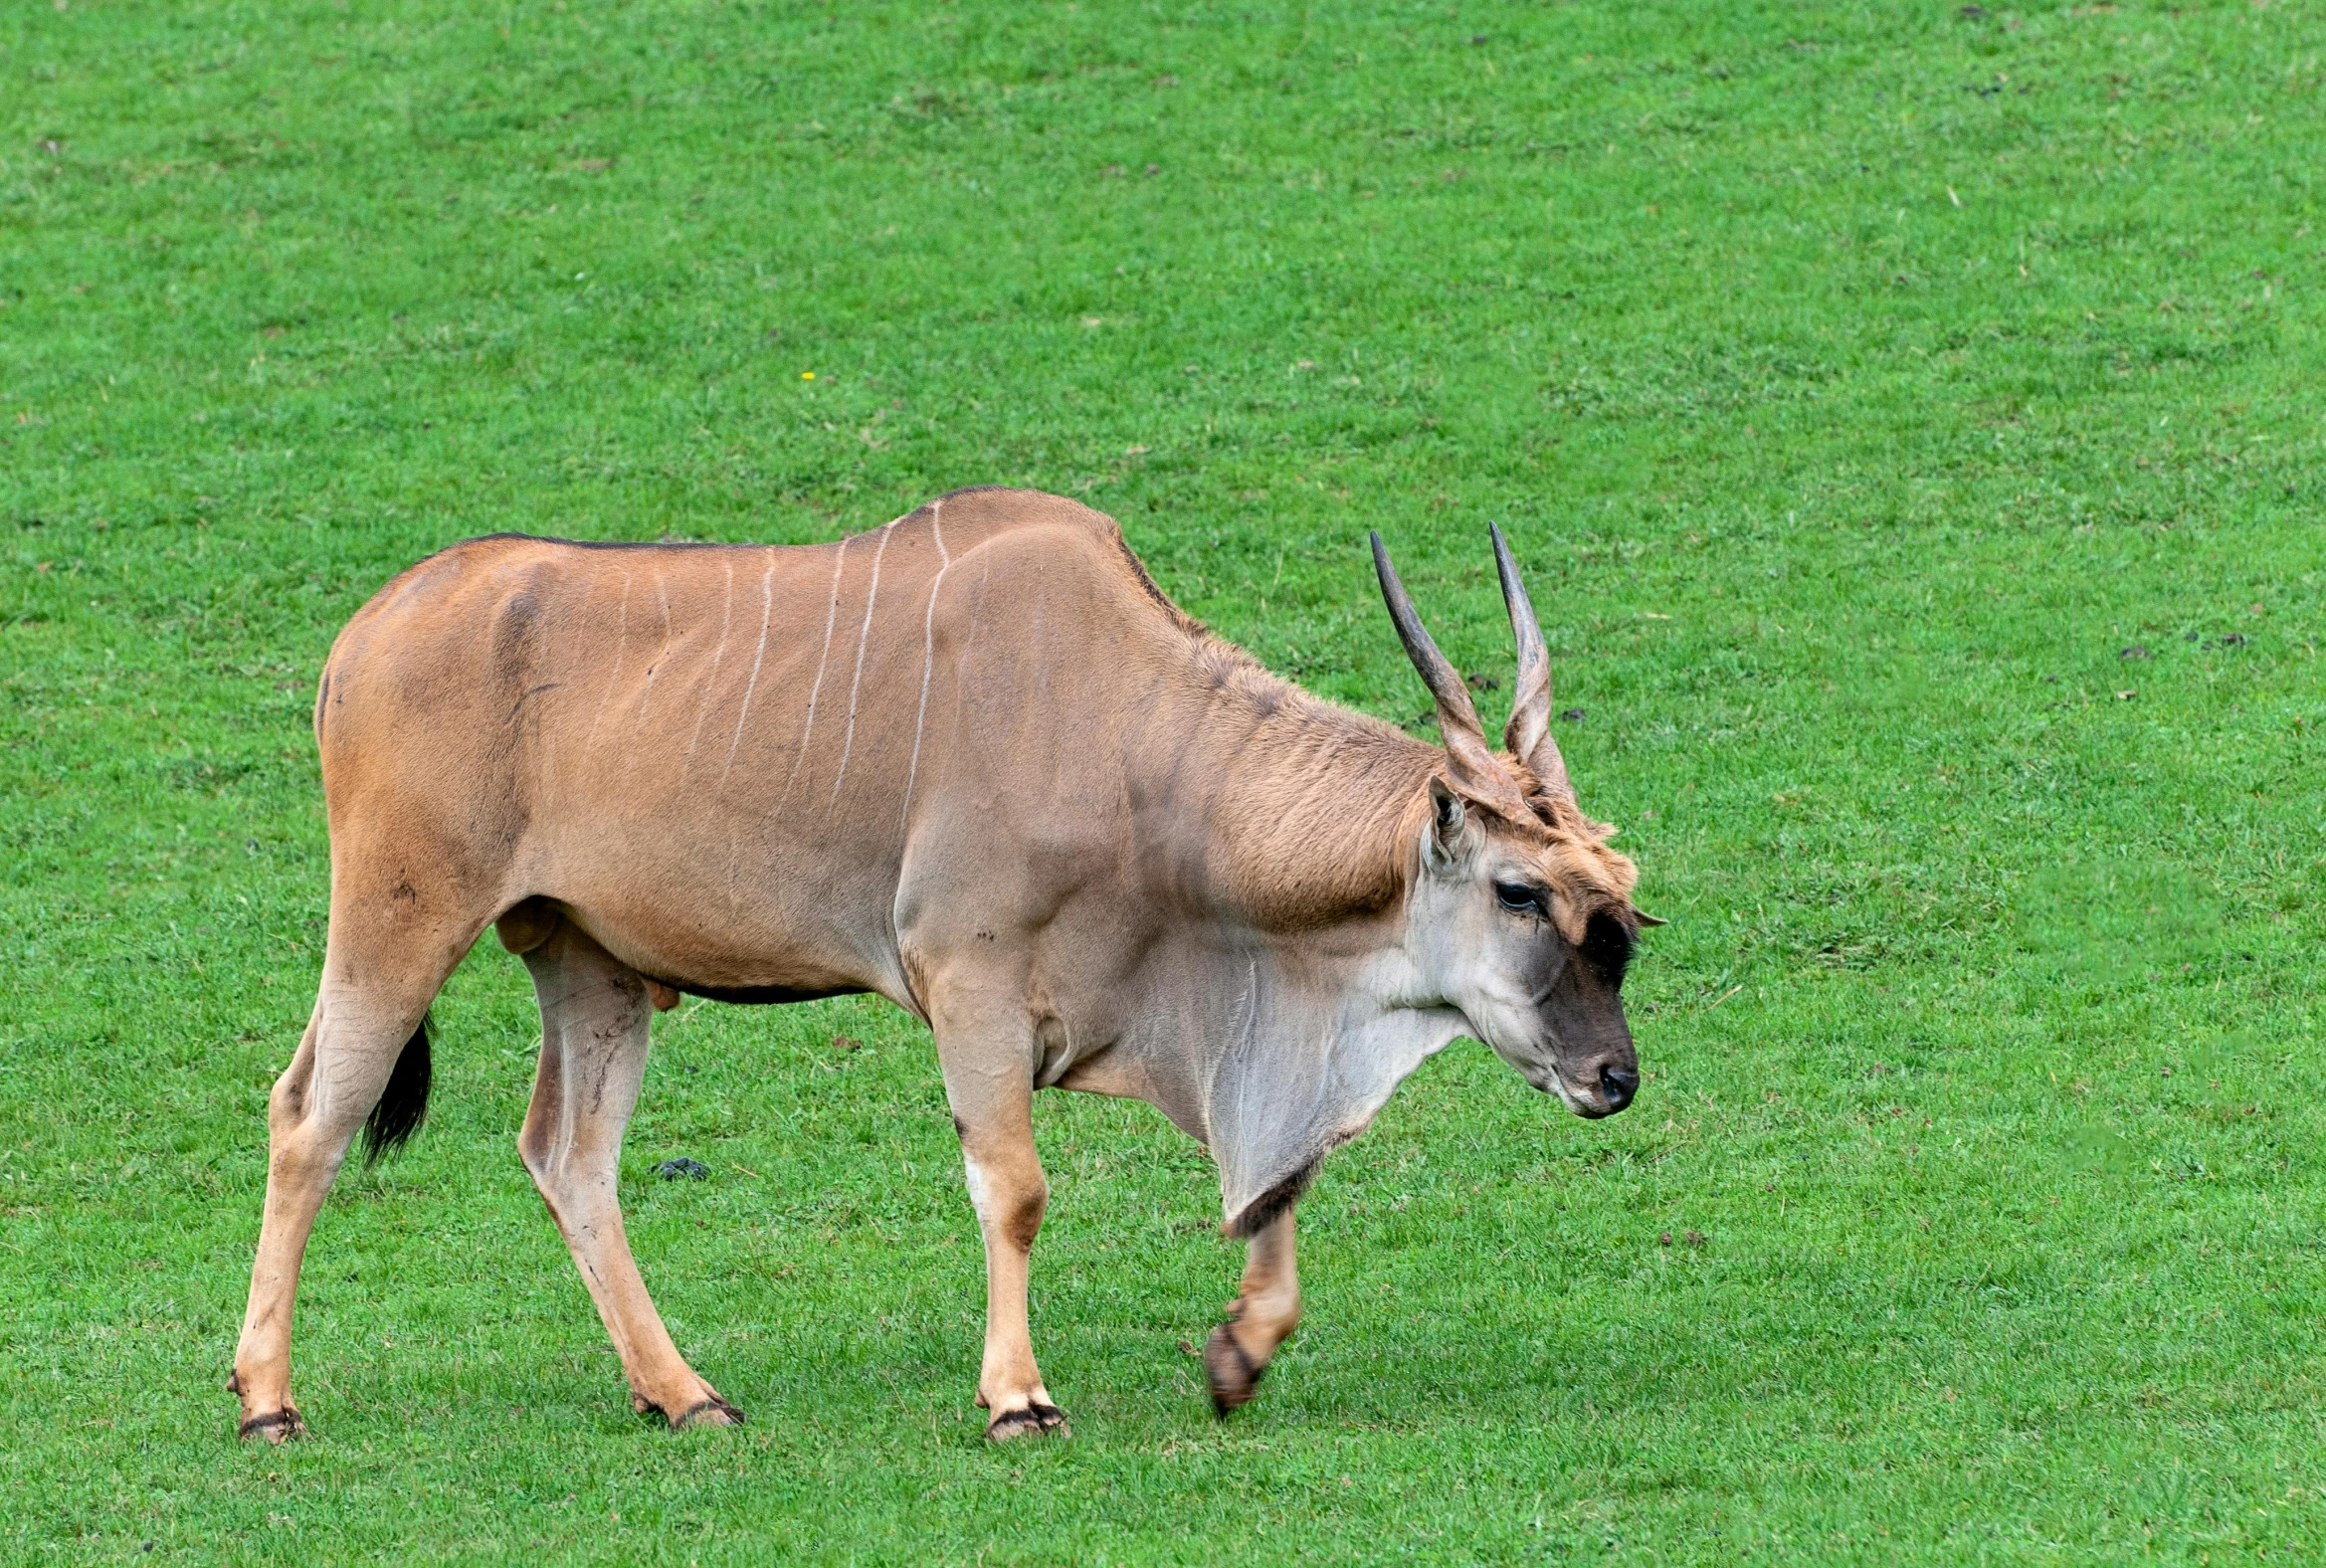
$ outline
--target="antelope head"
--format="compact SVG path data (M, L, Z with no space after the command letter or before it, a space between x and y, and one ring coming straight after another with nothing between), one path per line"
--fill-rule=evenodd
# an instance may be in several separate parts
M1371 541L1386 604L1408 655L1433 694L1445 749L1444 767L1428 782L1427 819L1417 836L1415 873L1407 902L1409 944L1430 1000L1458 1009L1474 1033L1539 1089L1556 1093L1576 1114L1598 1118L1625 1109L1638 1089L1641 1074L1619 994L1639 929L1657 922L1632 905L1635 867L1606 843L1614 830L1583 815L1551 728L1551 686L1544 639L1499 527L1491 530L1501 586L1518 648L1513 703L1500 753L1490 748L1462 678L1426 631L1376 532Z

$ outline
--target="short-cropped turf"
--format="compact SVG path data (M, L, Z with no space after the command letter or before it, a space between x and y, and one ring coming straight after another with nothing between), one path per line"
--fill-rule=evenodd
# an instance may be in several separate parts
M2299 3L1946 5L859 5L50 2L0 13L0 1557L12 1561L1032 1562L2279 1562L2325 1549L2320 846L2326 17ZM885 1003L747 1009L691 1001L664 1017L622 1170L633 1247L681 1347L752 1424L675 1436L631 1414L604 1334L514 1152L539 1027L521 964L487 942L436 1007L429 1120L398 1158L345 1170L314 1236L298 1319L307 1443L239 1448L227 1376L265 1185L265 1101L312 1003L328 876L308 714L329 637L386 576L452 539L508 528L594 538L826 540L977 482L1067 491L1114 515L1171 597L1308 688L1419 728L1425 705L1375 595L1364 535L1376 527L1496 727L1510 660L1484 524L1515 540L1549 644L1563 749L1668 926L1644 943L1626 989L1646 1081L1622 1118L1566 1117L1470 1044L1430 1063L1304 1202L1305 1321L1235 1425L1214 1421L1198 1348L1239 1268L1203 1154L1142 1106L1043 1096L1037 1130L1053 1184L1032 1316L1073 1437L992 1453L974 1410L982 1259L928 1038Z

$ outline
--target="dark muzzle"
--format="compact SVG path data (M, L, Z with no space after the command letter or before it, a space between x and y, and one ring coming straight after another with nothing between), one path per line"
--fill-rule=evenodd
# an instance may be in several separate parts
M1599 1086L1611 1114L1624 1109L1636 1094L1642 1078L1637 1069L1612 1066L1603 1067Z

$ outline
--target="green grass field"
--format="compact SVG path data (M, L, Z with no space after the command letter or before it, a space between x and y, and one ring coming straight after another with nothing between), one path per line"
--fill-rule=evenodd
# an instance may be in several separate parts
M2326 15L2308 3L2003 5L880 5L28 0L0 20L0 1560L345 1562L2275 1562L2326 1553L2326 1055L2319 1050L2326 535ZM1316 691L1418 726L1427 704L1372 589L1363 532L1382 529L1450 653L1508 691L1509 650L1483 529L1501 520L1533 578L1585 806L1623 825L1655 931L1629 990L1648 1085L1630 1114L1583 1124L1468 1042L1426 1066L1302 1207L1307 1318L1253 1408L1216 1424L1192 1357L1239 1270L1204 1155L1142 1105L1045 1095L1038 1123L1055 1196L1036 1264L1035 1337L1073 1439L988 1450L974 1393L982 1263L928 1038L884 1002L666 1015L624 1170L635 1247L680 1345L752 1425L675 1437L630 1414L613 1351L513 1150L538 1026L520 965L486 943L443 996L432 1120L407 1157L341 1180L310 1250L296 1352L310 1443L240 1449L227 1377L265 1183L265 1095L305 1022L323 930L326 850L307 711L328 640L385 577L450 540L493 530L805 542L876 524L944 489L994 481L1066 490L1111 512L1177 601Z

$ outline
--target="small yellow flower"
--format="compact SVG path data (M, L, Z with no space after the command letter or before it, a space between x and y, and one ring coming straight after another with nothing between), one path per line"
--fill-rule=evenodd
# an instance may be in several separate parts
M800 378L804 381L813 381L816 377L815 372L811 371L803 371Z

